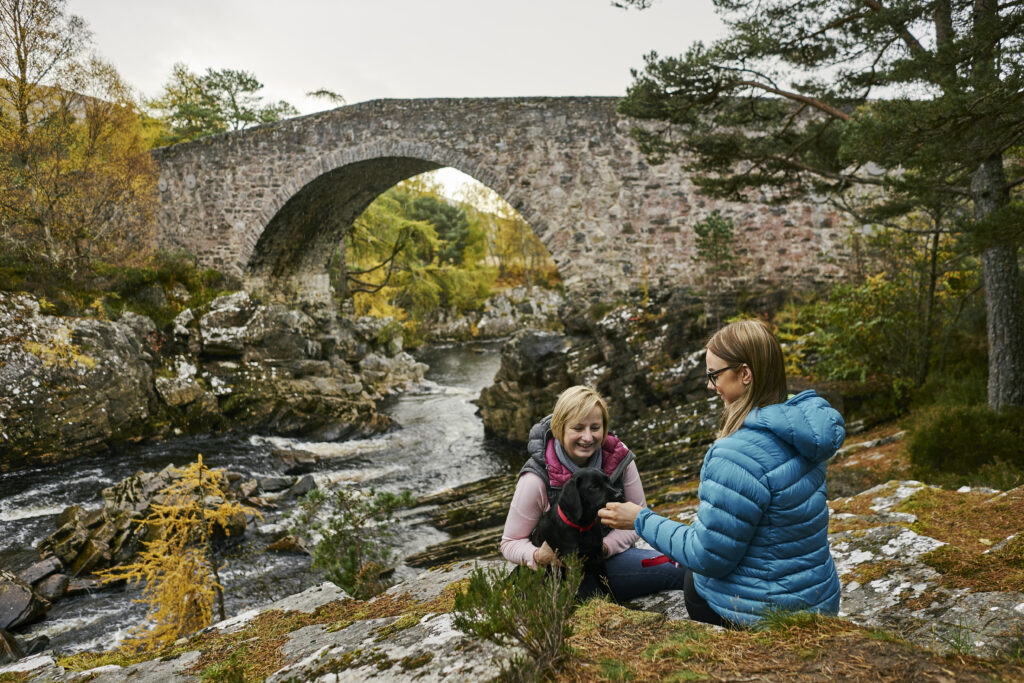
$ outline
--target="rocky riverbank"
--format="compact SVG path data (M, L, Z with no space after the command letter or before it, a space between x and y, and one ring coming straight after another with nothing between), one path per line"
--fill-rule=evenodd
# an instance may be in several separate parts
M420 382L426 369L403 349L403 328L389 319L330 316L318 319L279 304L263 304L242 291L215 299L208 307L183 309L168 326L160 327L148 317L127 311L117 319L50 315L44 303L24 294L0 293L0 472L36 461L64 460L140 439L236 429L330 440L364 436L387 430L391 419L375 410L376 400ZM430 341L502 338L522 329L560 328L559 307L565 303L561 294L547 289L517 287L495 295L480 310L463 316L442 312L421 330Z
M477 403L487 432L511 441L525 443L530 427L550 412L559 393L568 386L583 384L596 388L609 402L613 431L636 452L656 461L673 461L680 454L711 442L719 414L713 403L708 408L703 346L721 322L708 314L708 303L684 289L654 297L583 307L567 303L559 309L563 330L520 329L503 347L500 367L493 385L484 389ZM846 415L857 408L866 388L862 385L809 384L799 378L790 378L790 392L813 388ZM786 298L782 292L729 302L729 310L743 310L748 315L771 315ZM858 416L848 422L848 431L856 431L889 415Z
M240 428L286 435L307 435L326 440L373 434L389 428L390 419L377 411L374 400L422 380L425 367L402 349L401 328L373 318L315 320L301 311L254 301L244 291L218 298L201 310L186 308L163 330L147 317L127 311L117 320L49 315L35 298L0 292L0 471L34 461L56 461L107 449L113 444L141 439Z
M420 326L420 331L429 342L460 341L505 338L523 329L550 330L562 328L559 311L565 303L565 298L560 292L539 287L518 286L497 293L486 301L480 310L460 313L456 310L439 310Z
M564 331L521 330L503 347L501 367L492 386L484 389L478 402L485 428L495 435L517 442L524 442L531 426L550 411L559 393L568 386L581 383L596 388L608 400L612 413L612 430L637 451L653 456L674 451L687 436L696 446L707 441L715 418L702 430L695 430L689 417L695 412L690 404L707 400L701 350L711 330L702 301L680 290L660 298L581 308L567 303L559 310ZM769 306L768 302L752 302L752 306Z
M143 545L157 537L163 531L145 522L157 506L168 505L167 489L184 485L185 469L169 465L159 471L149 472L141 471L102 491L102 506L88 510L77 504L65 508L55 519L56 530L46 536L36 547L41 559L16 574L0 570L0 638L6 641L12 650L31 651L39 642L25 642L11 633L42 619L57 600L104 589L99 574L106 569L135 560ZM223 473L225 496L245 506L218 528L213 540L218 546L225 542L236 543L256 524L258 518L279 520L282 508L318 486L311 475L285 474L254 478L229 471ZM302 464L285 452L282 468L303 469Z
M844 589L840 618L785 622L778 628L759 631L730 631L688 621L680 592L657 594L622 607L596 600L580 609L572 620L577 657L569 666L570 680L622 680L622 672L633 672L629 679L657 681L686 670L694 679L787 680L797 672L809 680L838 678L851 679L1021 680L1024 674L1019 658L1024 592L954 588L948 575L934 570L934 551L950 543L918 532L927 520L907 511L935 492L919 482L893 481L848 499L833 501L833 526L830 537ZM493 560L444 564L365 602L352 599L329 583L209 627L163 652L132 658L116 653L60 658L46 651L0 668L0 681L192 681L230 672L239 680L426 681L492 679L517 651L479 641L453 627L453 595L462 590L474 566L501 566ZM988 505L997 516L1019 515L1024 489L1005 492L975 491L947 492L967 505ZM684 521L691 512L683 506L673 514ZM979 530L964 524L962 541ZM656 667L654 678L639 673Z

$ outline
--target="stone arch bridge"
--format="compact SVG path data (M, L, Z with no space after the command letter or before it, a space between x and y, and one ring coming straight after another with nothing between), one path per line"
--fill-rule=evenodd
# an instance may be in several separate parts
M381 193L409 176L446 166L454 167L490 186L516 208L547 246L571 295L591 300L614 298L643 286L651 290L697 282L693 226L716 208L735 221L739 247L748 264L744 276L753 282L822 281L839 273L834 254L842 249L843 235L834 212L823 204L797 204L781 207L723 202L701 197L678 162L649 167L628 132L634 123L616 113L617 98L601 97L376 100L155 150L159 173L158 233L161 247L194 252L202 264L241 276L247 289L270 299L324 304L331 296L327 267L331 255L356 217Z

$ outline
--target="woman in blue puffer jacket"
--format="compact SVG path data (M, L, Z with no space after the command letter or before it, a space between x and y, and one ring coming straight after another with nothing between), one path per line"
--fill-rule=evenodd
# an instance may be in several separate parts
M700 475L698 515L692 526L678 523L631 503L611 503L599 513L605 525L615 528L632 528L650 544L686 569L683 594L692 619L718 624L752 625L770 611L811 611L834 615L839 609L840 586L827 539L826 463L846 438L843 417L813 391L805 391L787 399L784 359L779 343L765 323L749 320L732 323L720 330L708 341L706 359L708 386L722 397L725 407L722 428L704 460Z

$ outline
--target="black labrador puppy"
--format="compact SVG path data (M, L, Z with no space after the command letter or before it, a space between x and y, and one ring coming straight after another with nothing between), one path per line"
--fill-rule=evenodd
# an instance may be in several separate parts
M597 512L609 502L624 502L624 497L611 483L609 477L597 469L584 468L576 471L563 487L561 493L552 503L551 507L539 520L530 537L531 542L538 546L546 542L560 556L575 554L582 559L584 572L602 579L607 576L603 551L603 538L607 530L598 520Z

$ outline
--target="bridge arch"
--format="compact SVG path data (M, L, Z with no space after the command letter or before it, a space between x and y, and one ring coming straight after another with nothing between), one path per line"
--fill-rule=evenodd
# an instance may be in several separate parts
M247 289L267 297L320 302L329 301L331 290L326 271L331 256L355 220L379 195L407 178L444 167L455 168L483 183L508 201L513 189L487 169L451 150L422 145L367 146L338 151L299 170L276 190L257 221L247 226L245 245L251 245L251 255L240 254L240 260L246 263L242 275ZM511 197L516 203L512 205L529 223L530 217L545 226L523 197Z
M570 295L594 300L614 298L637 288L655 289L696 283L693 225L716 209L732 219L750 267L748 278L760 282L828 279L841 272L844 236L836 213L823 204L802 203L776 207L711 200L700 196L679 162L650 167L628 133L633 123L616 113L616 98L567 98L378 100L155 150L159 173L158 237L163 248L189 250L203 263L243 277L248 288L270 297L321 303L330 297L327 269L330 254L352 222L381 192L410 176L436 168L453 167L488 185L519 211L551 253Z

